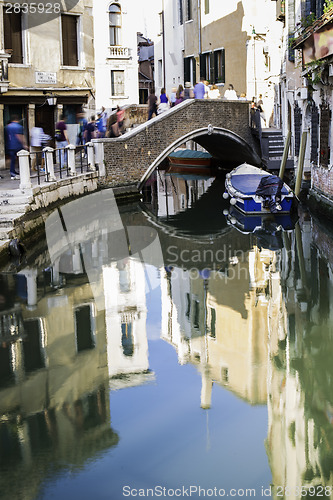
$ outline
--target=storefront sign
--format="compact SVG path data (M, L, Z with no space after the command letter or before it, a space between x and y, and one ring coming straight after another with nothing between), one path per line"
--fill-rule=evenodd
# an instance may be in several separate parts
M313 33L303 44L303 64L307 64L311 62L328 56L333 54L333 27L331 23L317 32Z
M46 72L35 72L35 83L40 84L56 84L57 82L57 80L56 73Z

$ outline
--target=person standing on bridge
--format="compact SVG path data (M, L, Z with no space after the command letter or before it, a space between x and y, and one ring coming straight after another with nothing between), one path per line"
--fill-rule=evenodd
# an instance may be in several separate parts
M160 114L168 110L170 106L168 95L167 97L165 88L162 88L161 91L160 98L160 102L158 108L158 114Z
M150 94L148 98L148 120L150 120L154 113L156 117L157 115L157 98L155 94L155 90L151 88L150 90Z
M193 92L194 92L194 98L197 99L203 99L205 98L206 90L205 81L204 77L201 77L199 82L195 85Z
M227 90L225 91L224 98L228 100L238 100L237 94L232 84L229 84L229 86Z

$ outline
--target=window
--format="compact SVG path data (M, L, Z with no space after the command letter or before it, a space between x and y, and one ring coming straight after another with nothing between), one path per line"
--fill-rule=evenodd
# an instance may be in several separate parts
M192 0L186 0L187 9L186 10L187 17L187 21L192 20Z
M159 14L159 23L160 27L159 30L159 34L162 35L163 33L163 12L162 12L160 13Z
M183 0L178 0L179 17L179 24L182 25L183 23Z
M22 25L22 16L21 12L17 13L12 12L8 13L4 12L4 46L5 50L11 53L11 57L9 60L10 63L23 64Z
M211 82L212 84L215 80L214 79L214 66L213 53L206 53L204 54L200 54L200 77L204 78L206 80Z
M111 4L109 8L109 25L110 41L110 45L113 46L121 45L121 7L117 4Z
M199 324L200 308L200 304L199 301L195 300L194 301L193 306L194 304L193 320L193 324L194 328L199 329L200 325Z
M188 58L184 58L184 82L189 82L193 85L195 85L196 81L196 61L194 57L186 57Z
M63 14L61 17L62 29L62 40L63 62L63 66L78 66L78 38L77 34L78 18L77 16Z
M205 14L209 14L209 0L205 0L205 11L204 9Z
M89 349L93 349L95 347L92 314L92 310L90 305L83 305L75 309L75 326L77 349L78 352Z
M210 326L209 330L210 334L210 337L215 338L216 338L216 311L214 308L210 308Z
M122 345L123 353L124 355L129 357L133 356L134 352L134 342L132 332L132 323L122 323L121 325L122 337Z
M215 51L214 52L214 75L215 83L225 83L225 50L223 47L222 49Z
M112 70L111 73L111 95L114 96L124 96L124 71L122 70Z
M24 363L24 368L26 372L31 372L45 367L45 340L43 328L42 324L40 319L32 319L24 321L24 326L26 337L23 343Z

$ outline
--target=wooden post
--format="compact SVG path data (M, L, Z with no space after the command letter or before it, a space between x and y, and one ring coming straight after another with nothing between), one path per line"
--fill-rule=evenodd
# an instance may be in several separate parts
M286 164L288 156L289 149L290 145L291 135L291 131L289 130L287 134L285 143L284 148L283 156L281 162L280 170L279 173L279 177L280 177L282 181L284 176Z
M300 148L300 152L297 171L295 190L295 194L298 198L300 192L302 179L303 175L304 162L306 145L307 139L307 131L304 131L302 134Z

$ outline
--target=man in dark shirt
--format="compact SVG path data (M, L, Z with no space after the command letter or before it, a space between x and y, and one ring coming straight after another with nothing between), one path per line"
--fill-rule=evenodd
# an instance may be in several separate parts
M15 170L17 154L21 149L27 149L27 145L25 139L22 125L20 125L18 116L14 115L11 120L11 122L7 125L6 130L7 148L9 153L10 159L10 171L11 179L16 180L14 179L18 178L19 173Z
M87 124L85 132L85 139L86 143L90 142L91 140L92 139L96 137L96 128L95 117L93 114L91 117L91 121Z
M148 120L152 119L151 118L154 113L156 117L157 115L157 98L153 89L151 89L150 92L150 94L148 98Z
M61 115L59 122L56 123L56 146L59 151L59 160L61 167L67 166L67 150L64 148L69 144L69 140L67 132L66 119L65 115Z

